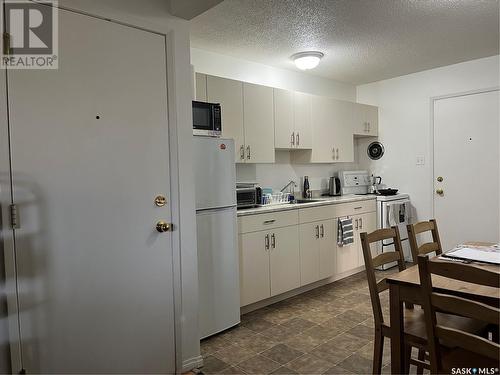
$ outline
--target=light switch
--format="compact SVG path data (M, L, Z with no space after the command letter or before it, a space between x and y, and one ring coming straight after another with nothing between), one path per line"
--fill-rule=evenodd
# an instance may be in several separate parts
M416 159L416 165L425 165L425 157L423 156L417 156Z

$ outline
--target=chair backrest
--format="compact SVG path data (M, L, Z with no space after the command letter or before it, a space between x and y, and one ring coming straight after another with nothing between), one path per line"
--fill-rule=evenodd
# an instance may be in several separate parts
M388 285L385 279L377 282L375 272L375 268L396 261L400 271L406 269L405 265L399 231L397 225L396 227L380 229L368 234L367 232L360 233L361 242L370 294L374 316L375 325L378 326L383 323L383 317L379 293L387 289ZM386 252L373 256L370 248L370 244L389 239L393 241L395 251Z
M484 338L456 328L446 327L436 322L436 310L443 314L458 315L491 324L498 325L500 309L473 300L444 293L433 292L432 279L432 274L439 275L447 278L496 288L500 288L500 278L498 273L478 268L467 264L447 262L431 262L427 255L419 255L418 262L420 280L422 288L423 304L425 315L431 367L431 373L439 373L443 371L440 339L452 344L456 347L461 348L468 352L472 352L491 359L500 362L500 345Z
M416 263L419 255L424 255L434 251L436 252L436 255L442 254L442 248L436 221L432 218L431 220L407 225L408 235L409 240L412 253L413 262ZM425 243L419 246L417 240L416 236L425 232L431 232L432 238L432 242Z

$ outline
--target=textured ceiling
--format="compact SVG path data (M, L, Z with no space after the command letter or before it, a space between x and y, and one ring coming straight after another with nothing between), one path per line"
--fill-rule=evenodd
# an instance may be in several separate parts
M191 43L193 47L209 50L281 68L296 69L289 57L294 53L306 50L319 50L326 54L320 66L309 73L345 82L360 84L389 78L468 60L499 54L499 0L226 0L191 21Z

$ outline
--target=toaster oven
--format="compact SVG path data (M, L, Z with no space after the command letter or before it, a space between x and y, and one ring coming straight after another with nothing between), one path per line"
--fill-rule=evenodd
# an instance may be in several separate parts
M260 187L250 187L236 187L237 205L237 209L244 208L250 208L255 207L261 203L262 197L262 191Z

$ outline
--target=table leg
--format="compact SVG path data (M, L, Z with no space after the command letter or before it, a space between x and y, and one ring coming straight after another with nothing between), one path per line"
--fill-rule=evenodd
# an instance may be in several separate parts
M391 338L391 374L403 374L405 369L404 364L404 352L403 348L404 342L404 327L403 304L400 299L400 290L398 285L390 284L390 316Z

